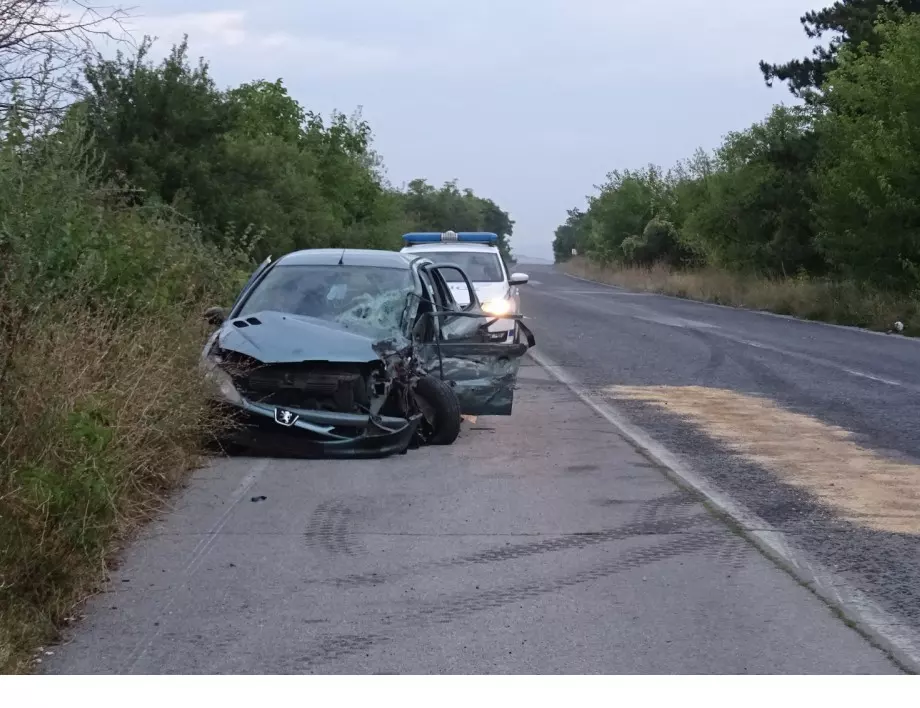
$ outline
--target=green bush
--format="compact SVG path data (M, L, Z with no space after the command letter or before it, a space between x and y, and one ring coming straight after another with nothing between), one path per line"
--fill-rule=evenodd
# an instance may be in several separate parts
M899 22L886 22L875 29L882 42L879 54L860 47L845 47L838 56L839 67L830 73L827 84L826 111L817 125L821 140L821 158L816 171L817 197L815 208L819 232L818 243L829 260L844 274L882 287L908 292L920 289L920 15L913 14Z

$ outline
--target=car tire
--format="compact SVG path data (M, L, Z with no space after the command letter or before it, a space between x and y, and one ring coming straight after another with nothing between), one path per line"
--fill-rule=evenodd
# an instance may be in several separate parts
M415 394L424 401L433 413L434 422L429 425L431 429L426 438L427 444L436 445L450 445L456 440L459 434L461 425L461 414L459 400L451 387L440 379L432 376L423 376L417 382L415 388Z

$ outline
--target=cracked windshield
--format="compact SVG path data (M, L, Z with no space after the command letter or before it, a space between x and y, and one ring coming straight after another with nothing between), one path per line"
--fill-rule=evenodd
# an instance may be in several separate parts
M282 312L375 331L382 336L399 331L401 317L407 304L409 294L413 292L410 273L407 269L377 268L354 266L288 266L280 265L267 273L246 299L237 316L243 318L262 311Z
M457 675L590 675L816 675L827 702L837 675L901 675L920 670L920 0L665 0L263 1L155 0L0 0L0 673L36 676L19 704L32 704L46 676L173 675Z

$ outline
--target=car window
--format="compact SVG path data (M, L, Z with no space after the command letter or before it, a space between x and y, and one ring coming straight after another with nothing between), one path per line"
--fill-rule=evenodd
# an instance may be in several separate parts
M414 290L410 271L406 269L340 265L324 266L280 264L269 272L246 298L237 316L242 317L268 310L310 317L334 322L349 327L372 330L376 333L387 333L399 329L408 294Z
M442 250L444 251L418 252L412 254L428 258L437 264L451 264L460 267L467 275L472 282L503 282L504 274L498 254L494 252L466 252ZM462 282L460 275L454 271L447 271L442 274L448 282Z
M453 310L458 311L462 309L454 298L453 294L447 284L447 278L445 277L448 273L452 273L456 276L458 281L462 283L462 279L456 271L448 270L431 270L430 275L435 284L439 309L444 310Z

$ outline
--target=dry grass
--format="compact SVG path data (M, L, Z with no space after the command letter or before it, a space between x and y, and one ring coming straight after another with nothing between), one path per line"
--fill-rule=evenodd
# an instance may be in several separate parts
M59 304L37 315L18 311L0 297L0 586L0 672L27 671L32 650L49 639L74 610L75 605L105 579L106 561L116 543L155 509L164 497L197 462L201 440L215 424L195 365L202 341L201 323L169 315L124 319L76 305ZM179 310L198 316L200 307Z
M906 324L904 334L916 334L920 326L911 329L910 324L920 322L920 303L915 299L861 288L852 283L800 278L774 279L736 274L712 268L689 271L677 271L661 265L649 268L629 267L602 268L580 257L561 265L565 272L600 282L621 286L633 291L656 292L688 299L794 316L800 318L886 331L898 320Z

